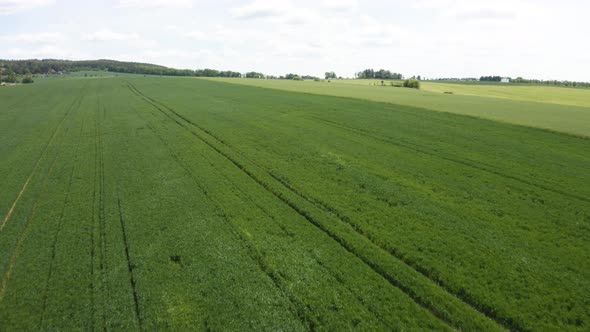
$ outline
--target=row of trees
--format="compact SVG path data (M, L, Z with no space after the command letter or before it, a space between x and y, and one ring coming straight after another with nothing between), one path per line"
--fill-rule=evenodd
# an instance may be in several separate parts
M395 80L403 79L403 75L399 73L392 72L388 70L381 69L376 71L377 70L371 69L366 69L362 71L355 74L356 78L363 79L397 79Z
M501 76L481 76L479 80L479 81L488 82L499 82L503 79L502 78Z
M51 74L56 73L89 70L107 71L123 73L131 73L157 75L182 76L195 76L195 71L187 69L177 69L156 65L143 63L129 62L123 62L111 60L92 60L76 61L48 59L38 60L0 60L0 67L8 71L12 71L17 75L40 74Z
M543 85L547 85L567 87L577 87L590 88L590 83L588 82L567 81L549 80L527 79L520 77L513 79L509 78L510 82L515 83L524 84ZM478 81L489 82L500 82L502 77L498 76L482 76Z
M590 83L588 82L566 81L548 80L526 79L519 77L515 78L510 82L516 83L527 84L544 85L548 85L568 87L577 87L590 88Z
M299 80L319 80L319 78L311 75L301 75L290 73L283 76L268 76L259 72L249 72L245 74L233 71L221 71L213 69L199 69L195 70L185 69L176 69L152 64L132 62L125 62L110 60L95 60L75 61L51 59L35 60L0 60L0 81L13 83L18 81L18 77L29 76L36 74L49 74L75 71L92 70L155 75L214 77L235 77ZM583 87L590 88L590 83L586 82L526 79L519 77L510 81L516 83L560 86L571 87ZM404 79L402 74L384 70L366 69L355 74L355 78L364 79L399 80ZM481 76L478 81L487 82L501 82L502 76ZM325 72L325 79L336 79L337 75L333 71ZM477 78L463 78L450 80L477 81ZM421 80L420 76L413 76L416 80Z
M458 77L447 77L443 78L437 78L432 80L443 81L479 81L479 79L474 77L456 78Z
M213 69L197 69L191 74L193 75L188 75L186 76L208 77L242 77L242 74L238 72L230 71L221 71Z
M216 77L220 77L237 78L241 77L261 79L267 78L297 80L310 79L318 79L317 77L308 75L288 74L280 77L272 76L268 76L259 72L250 72L243 74L239 72L231 71L222 71L214 69L198 69L194 70L186 69L182 70L152 64L129 62L124 62L109 60L73 61L65 60L43 59L45 60L0 60L0 68L7 72L13 73L17 75L50 74L89 70L108 71L112 72L156 75L179 76ZM6 75L8 80L12 80L16 81L16 77ZM333 72L333 77L336 77Z

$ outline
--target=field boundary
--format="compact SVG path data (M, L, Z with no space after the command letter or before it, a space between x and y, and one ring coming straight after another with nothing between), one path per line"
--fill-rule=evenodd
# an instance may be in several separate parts
M397 106L407 109L411 109L419 111L424 111L433 112L479 120L502 124L532 130L538 130L558 135L562 135L566 136L590 141L590 133L588 134L572 133L544 127L515 123L499 119L495 119L468 114L459 113L455 113L447 111L433 109L405 104L400 104L393 101L380 101L367 98L335 95L301 91L289 90L271 87L263 87L255 85L251 85L219 80L213 80L202 78L196 78L220 84L237 85L250 88L267 89L287 93L302 94L310 96L321 96L329 98L337 98L355 101L361 101L391 106ZM566 105L559 105L562 106L570 106L580 108L590 109L589 107ZM471 96L473 97L494 99L493 97L489 97ZM525 101L515 100L519 102L536 103L533 101ZM497 98L495 99L508 100L501 98ZM536 102L539 104L546 104L544 103ZM437 93L431 92L434 94L439 94Z

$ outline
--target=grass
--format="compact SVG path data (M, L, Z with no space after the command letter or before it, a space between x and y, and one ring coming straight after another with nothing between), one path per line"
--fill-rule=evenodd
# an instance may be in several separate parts
M576 135L590 137L590 90L555 87L483 85L421 82L421 90L395 88L388 85L380 86L380 80L333 80L329 82L274 80L237 79L215 78L215 80L252 86L315 94L353 98L404 105L451 113L471 116ZM454 94L443 94L448 91Z
M155 329L268 330L586 330L590 321L586 296L589 292L590 185L588 139L492 121L386 103L275 90L205 80L127 75L113 78L56 80L0 91L0 174L4 180L0 194L0 218L16 206L0 231L0 330Z
M486 97L499 98L521 101L529 101L554 104L576 106L590 108L590 89L559 87L509 83L511 84L484 82L445 82L421 81L420 86L423 91L440 93L451 92L462 95ZM365 86L381 84L381 80L356 79L358 80L333 80L329 83L342 84L349 84ZM387 80L383 83L389 87L391 81ZM393 81L395 83L400 84L404 81Z

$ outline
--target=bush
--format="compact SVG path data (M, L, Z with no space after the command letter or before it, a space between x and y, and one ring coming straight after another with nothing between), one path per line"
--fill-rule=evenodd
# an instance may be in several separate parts
M420 83L418 80L414 79L408 79L404 81L403 86L407 88L412 88L419 89L420 87Z
M24 84L29 84L34 82L34 81L31 76L27 76L23 78L21 82Z
M17 82L17 78L15 74L13 73L9 73L8 75L4 76L3 75L0 79L1 82L11 83L15 83Z

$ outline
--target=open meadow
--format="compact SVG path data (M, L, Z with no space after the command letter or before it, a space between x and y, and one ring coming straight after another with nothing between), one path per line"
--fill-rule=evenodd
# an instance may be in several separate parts
M0 87L0 331L63 330L150 330L299 331L314 330L401 331L432 330L499 331L587 331L590 327L590 107L589 90L563 90L563 96L552 97L553 89L538 101L526 86L492 93L484 87L424 86L427 91L349 83L265 80L179 78L136 75L77 77L41 80L30 85ZM440 92L456 89L453 95Z

